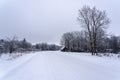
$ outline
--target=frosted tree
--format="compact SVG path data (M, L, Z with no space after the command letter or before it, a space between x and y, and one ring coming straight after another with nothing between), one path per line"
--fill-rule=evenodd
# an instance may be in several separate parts
M79 32L80 31L73 31L75 32L70 32L64 33L61 39L61 45L67 49L64 51L75 51L79 52L82 51L86 51L87 49L87 42L85 33L83 31Z
M89 6L85 6L79 10L79 14L78 18L77 18L80 23L81 27L83 27L88 34L89 37L90 49L92 53L92 55L95 55L97 52L97 37L100 37L98 36L99 30L105 31L104 30L110 22L109 18L107 16L106 12L104 11L97 10L96 7L90 8Z

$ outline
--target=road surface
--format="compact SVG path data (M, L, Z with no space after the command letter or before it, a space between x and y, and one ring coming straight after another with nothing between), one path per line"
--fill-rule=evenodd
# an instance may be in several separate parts
M84 56L84 53L65 53L57 51L51 52L53 51L45 51L47 52L42 52L32 53L36 55L31 58L32 59L27 60L24 62L19 66L15 68L5 75L1 80L120 80L120 76L119 78L120 72L120 67L118 66L114 68L115 67L111 64L110 64L112 60L104 60L104 59L99 57L93 56L86 54ZM9 69L9 66L8 67Z

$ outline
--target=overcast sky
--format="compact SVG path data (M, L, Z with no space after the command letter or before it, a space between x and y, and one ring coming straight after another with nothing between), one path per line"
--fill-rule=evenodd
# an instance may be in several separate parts
M102 10L106 10L108 14L108 16L111 20L111 23L108 29L108 33L113 33L117 35L120 35L120 30L119 26L120 22L120 1L118 0L0 0L0 38L4 38L8 37L17 36L19 40L20 39L25 38L29 41L33 43L42 42L55 43L59 43L61 36L63 33L71 31L76 31L81 30L81 29L76 19L76 18L78 15L78 9L79 9L84 5L95 6L99 9Z

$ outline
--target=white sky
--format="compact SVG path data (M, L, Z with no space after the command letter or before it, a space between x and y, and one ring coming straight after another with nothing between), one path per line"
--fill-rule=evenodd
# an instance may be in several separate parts
M108 14L108 16L111 20L111 23L108 29L108 33L112 33L118 35L120 35L120 30L119 26L120 20L120 9L119 11L120 1L118 0L0 0L0 38L4 38L13 36L17 36L20 39L25 38L29 41L33 43L42 42L55 43L59 43L61 37L63 33L71 31L74 31L81 30L76 19L78 15L78 9L79 9L84 5L95 6L99 9L102 10L106 10Z

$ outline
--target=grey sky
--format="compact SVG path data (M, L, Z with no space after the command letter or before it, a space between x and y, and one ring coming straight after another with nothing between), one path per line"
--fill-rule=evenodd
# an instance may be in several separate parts
M113 33L117 35L120 35L119 26L120 20L120 9L119 11L120 1L118 0L0 0L0 38L10 37L12 36L16 36L20 39L25 37L27 40L33 43L41 42L58 43L60 39L62 34L66 32L72 31L81 30L76 20L76 18L78 15L78 9L79 9L84 5L95 6L99 9L102 10L106 10L108 14L108 16L111 20L111 23L109 28L108 29L108 33Z

